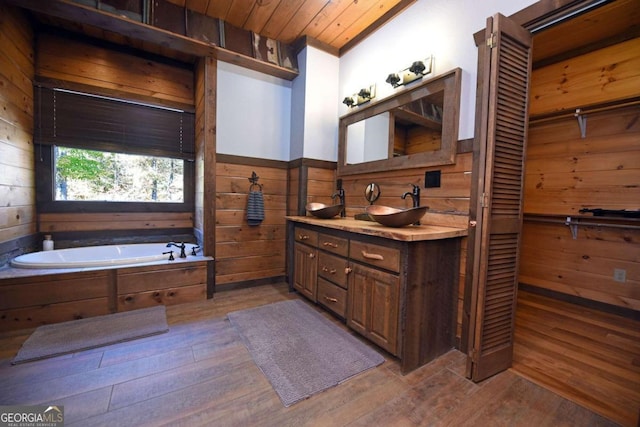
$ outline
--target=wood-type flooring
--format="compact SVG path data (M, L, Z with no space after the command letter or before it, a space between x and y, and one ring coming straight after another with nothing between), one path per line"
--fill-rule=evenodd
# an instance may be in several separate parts
M0 405L64 405L65 426L395 426L479 426L607 426L616 424L591 411L540 386L509 370L478 384L464 378L465 355L453 350L408 375L401 376L398 361L385 353L385 363L306 400L285 408L225 317L228 312L299 297L296 293L288 293L286 283L216 293L213 300L167 307L170 330L167 334L11 367L10 361L31 331L26 330L0 335ZM339 322L324 312L326 317Z

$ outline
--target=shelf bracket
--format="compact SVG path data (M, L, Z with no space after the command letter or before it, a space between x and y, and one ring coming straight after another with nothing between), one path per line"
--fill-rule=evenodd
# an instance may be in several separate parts
M574 115L576 118L578 122L579 128L580 128L581 138L586 138L586 136L587 116L583 114L582 113L580 109L576 109L576 111Z
M575 241L577 238L578 228L577 230L578 224L573 222L572 223L572 218L569 216L568 216L565 222L565 226L566 225L570 228L572 236L572 237Z

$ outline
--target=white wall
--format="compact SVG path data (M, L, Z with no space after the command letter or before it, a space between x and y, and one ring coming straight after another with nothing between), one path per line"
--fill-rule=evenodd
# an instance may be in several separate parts
M388 74L406 68L414 61L422 59L432 53L435 58L435 76L458 66L463 70L459 135L460 139L473 138L474 128L477 59L477 51L472 34L486 26L486 18L498 12L508 16L536 2L535 0L419 0L340 58L339 100L373 83L377 86L377 101L393 92L392 86L384 82ZM340 115L344 115L349 109L345 106L340 106Z
M217 153L267 159L288 161L291 131L291 82L224 62L218 61L217 108Z
M307 46L298 56L298 62L300 73L293 82L292 119L290 159L305 158L333 161L337 160L338 122L338 102L336 102L338 95L339 58L311 46Z
M303 157L331 161L337 161L338 118L349 110L340 100L375 82L378 101L394 92L392 87L384 81L389 73L408 67L412 62L433 54L435 58L434 76L459 66L463 71L459 139L473 138L475 107L477 51L472 34L486 26L486 18L498 12L508 16L532 4L535 0L419 0L340 58L311 47L305 48L298 56L300 75L292 82L218 61L217 153L287 161Z

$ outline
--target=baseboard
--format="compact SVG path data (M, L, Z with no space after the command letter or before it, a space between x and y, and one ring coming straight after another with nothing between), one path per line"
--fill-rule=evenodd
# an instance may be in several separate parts
M236 282L229 283L217 285L216 284L214 296L218 292L232 290L243 289L271 284L274 284L286 282L286 276L276 276L272 277Z

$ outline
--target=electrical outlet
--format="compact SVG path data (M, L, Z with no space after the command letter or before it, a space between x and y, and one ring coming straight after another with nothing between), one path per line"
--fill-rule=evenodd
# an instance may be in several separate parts
M425 188L436 188L441 186L441 173L440 169L435 171L429 171L425 172Z
M623 283L626 282L626 271L627 270L615 268L614 271L613 277L614 281Z

